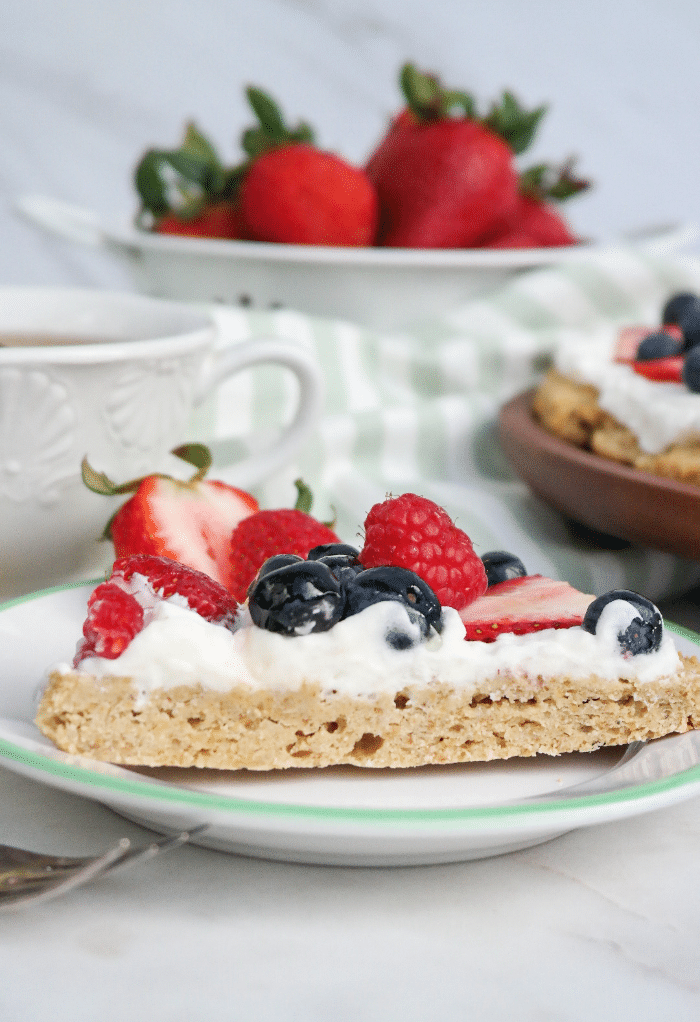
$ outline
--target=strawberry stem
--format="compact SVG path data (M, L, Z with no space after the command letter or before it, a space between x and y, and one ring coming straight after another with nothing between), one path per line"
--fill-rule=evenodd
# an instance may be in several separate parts
M303 120L294 127L290 127L286 124L279 106L266 92L254 86L248 86L245 91L249 103L258 120L259 124L243 131L240 144L250 159L254 159L268 150L287 143L299 142L314 143L314 130Z
M575 157L570 157L558 168L546 163L538 164L522 172L519 179L519 189L522 194L538 199L562 201L580 193L592 186L590 180L579 177L574 173Z
M294 508L306 514L310 514L313 503L313 495L309 486L300 478L293 483L297 489L297 499Z
M446 118L450 116L454 107L459 107L461 115L471 118L475 113L474 100L468 93L458 90L445 90L436 75L419 71L415 65L409 62L402 66L399 76L400 86L410 109L421 123Z
M170 453L196 468L197 470L189 481L194 482L202 480L206 475L212 464L212 457L211 452L207 446L201 443L194 442L179 446Z

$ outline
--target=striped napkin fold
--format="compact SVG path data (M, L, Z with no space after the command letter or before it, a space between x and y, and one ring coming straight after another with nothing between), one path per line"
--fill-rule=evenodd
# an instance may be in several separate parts
M350 323L315 318L292 311L263 313L216 306L224 343L260 336L288 339L315 354L326 380L325 408L317 429L296 462L256 491L263 507L292 506L296 496L293 480L301 475L314 489L316 516L337 519L336 531L345 541L361 543L362 525L369 507L388 493L418 492L439 502L471 537L478 554L493 549L509 549L522 558L529 571L566 579L581 590L597 594L615 588L631 588L655 600L683 593L700 581L700 564L648 549L601 545L582 535L532 493L514 474L500 449L496 426L498 409L508 398L538 382L558 341L576 336L582 345L593 331L611 324L654 323L667 296L676 290L700 290L700 260L681 256L652 256L631 248L616 247L592 252L564 265L525 273L496 291L406 330L378 333ZM191 424L193 438L210 438L219 475L226 478L225 465L246 452L263 448L294 408L296 382L286 373L267 367L244 373L222 386L214 399Z

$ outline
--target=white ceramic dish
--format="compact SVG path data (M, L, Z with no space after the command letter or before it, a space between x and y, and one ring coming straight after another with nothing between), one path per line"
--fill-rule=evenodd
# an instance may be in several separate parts
M0 764L42 783L92 799L141 824L165 832L207 823L208 831L193 838L197 843L224 851L293 862L363 866L416 865L482 858L538 844L570 830L632 816L677 802L700 793L700 733L695 732L642 745L584 755L396 771L377 771L352 768L268 773L125 769L58 752L31 723L38 684L48 664L69 657L79 634L90 584L39 593L0 607ZM674 628L682 650L699 653L700 636Z
M583 246L542 249L498 250L433 250L323 247L164 236L138 231L130 224L114 225L101 221L96 214L47 197L26 195L15 203L17 211L34 224L66 240L107 249L128 263L137 287L146 294L189 301L221 302L259 309L287 307L315 315L342 318L375 328L391 328L450 310L477 294L482 294L524 270L555 264L580 255ZM640 232L629 240L657 251L671 251L691 242L696 236L695 228L674 226Z

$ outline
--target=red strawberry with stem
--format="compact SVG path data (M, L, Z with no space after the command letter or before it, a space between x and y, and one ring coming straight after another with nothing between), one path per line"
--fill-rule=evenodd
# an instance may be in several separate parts
M521 108L511 93L505 92L500 106L494 106L486 118L476 117L473 97L461 91L445 90L434 76L422 74L411 64L405 64L400 73L401 86L409 106L394 121L365 166L377 189L380 206L379 244L386 246L438 248L467 247L478 244L480 238L510 217L518 198L518 178L513 156L528 146L545 108L528 112Z
M83 639L78 648L74 662L75 667L87 656L93 655L116 660L148 621L149 615L157 602L175 596L185 600L189 608L207 620L225 624L233 620L237 605L226 589L207 575L164 557L147 554L139 554L118 559L114 564L110 578L95 589L88 600L87 615L83 628Z
M485 594L459 612L466 629L466 639L493 643L500 634L511 633L520 635L552 628L559 629L581 625L587 608L594 598L576 590L567 583L553 580L540 575L531 575L508 580L489 587Z
M186 444L171 453L197 468L190 480L182 481L163 474L153 474L122 484L115 484L106 475L94 471L84 459L82 468L84 483L95 492L110 496L130 493L134 494L114 515L105 529L105 538L112 538L117 558L137 554L151 554L166 557L205 573L227 588L230 580L229 547L231 533L240 521L258 510L258 503L252 495L223 482L204 478L211 464L211 453L202 444Z
M581 240L575 236L563 215L560 206L561 202L578 194L590 187L590 182L574 174L574 159L569 159L559 168L553 168L548 164L539 164L522 173L519 179L519 195L515 206L503 223L481 240L481 246L496 248L553 247L578 244Z
M434 502L417 494L407 493L372 506L364 524L366 540L358 558L365 568L390 565L405 568L414 572L431 587L441 604L461 610L487 590L487 578L483 563L475 553L470 538L455 525L447 513Z
M309 513L312 500L310 491L300 480L296 480L298 499L294 509L287 508L259 511L242 520L235 528L230 539L230 592L240 602L245 601L249 587L263 563L270 557L279 554L295 554L305 558L314 547L330 543L340 543L339 539L329 526L312 517Z

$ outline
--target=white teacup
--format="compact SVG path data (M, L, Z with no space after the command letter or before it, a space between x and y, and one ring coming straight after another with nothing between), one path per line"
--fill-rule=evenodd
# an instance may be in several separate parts
M314 360L297 346L268 338L223 345L212 316L191 306L128 294L62 288L0 287L0 441L0 601L79 576L95 562L98 538L115 506L108 499L90 492L81 481L80 465L86 454L92 467L120 482L161 469L169 451L184 441L207 439L185 435L190 416L219 383L242 369L261 363L274 363L292 370L299 382L299 400L295 417L273 447L226 468L226 480L247 489L287 464L304 441L317 416L321 401L321 374Z

